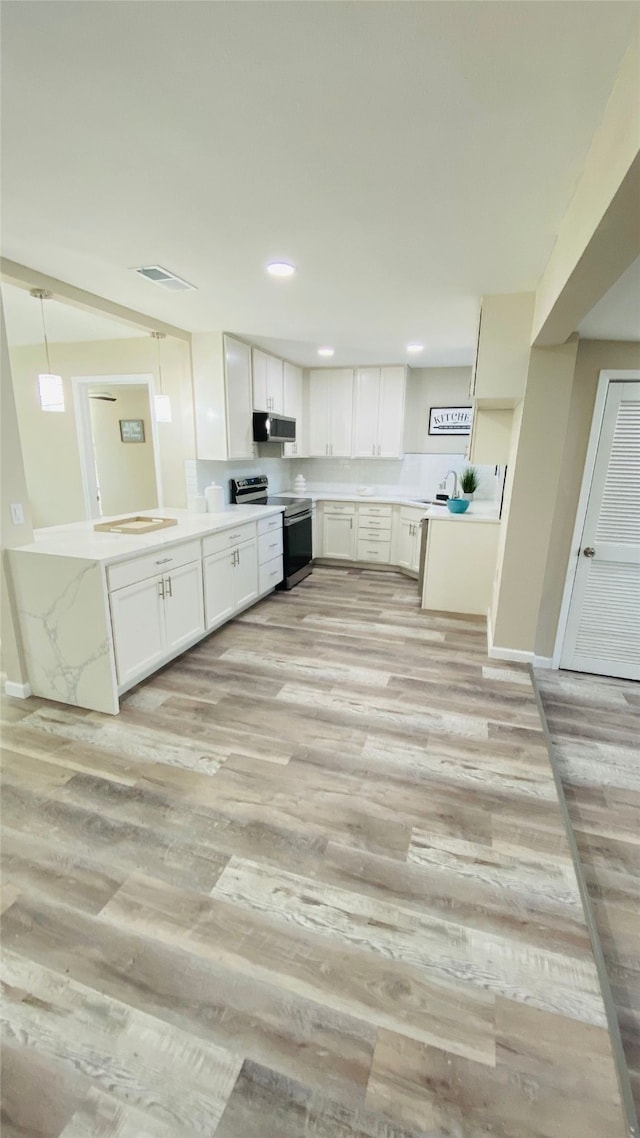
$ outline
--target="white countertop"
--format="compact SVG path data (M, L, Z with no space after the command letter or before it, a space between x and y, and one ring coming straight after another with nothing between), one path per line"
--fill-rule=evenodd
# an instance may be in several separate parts
M198 513L167 507L161 509L137 511L140 516L176 518L178 525L146 534L130 535L94 531L95 520L78 522L35 530L33 543L19 548L15 552L43 554L88 560L103 563L110 563L237 526L239 523L253 521L283 512L281 506L228 506L223 513ZM118 520L122 515L100 521Z
M439 506L428 506L416 499L399 494L369 495L307 490L302 493L282 492L280 497L304 497L316 502L353 502L365 505L369 503L407 506L422 510L422 518L458 522L492 522L497 524L500 520L498 503L493 500L473 500L467 511L461 514L452 514L445 505Z

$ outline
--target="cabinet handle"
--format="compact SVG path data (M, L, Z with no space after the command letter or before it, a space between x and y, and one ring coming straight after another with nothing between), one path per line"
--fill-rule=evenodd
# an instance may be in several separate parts
M354 528L353 527L353 519L351 516L350 521L350 529Z
M173 558L169 557L166 558L160 559L155 561L156 566L157 565L161 565L169 563L173 561Z
M172 598L172 585L171 578L170 576L166 578L167 588L167 595Z
M269 547L269 549L273 549L277 548L279 543L272 543Z
M376 444L372 445L372 455L374 455L374 457L376 452L375 445Z
M158 585L159 595L161 599L164 599L165 595L164 584L164 579L161 579L158 583Z

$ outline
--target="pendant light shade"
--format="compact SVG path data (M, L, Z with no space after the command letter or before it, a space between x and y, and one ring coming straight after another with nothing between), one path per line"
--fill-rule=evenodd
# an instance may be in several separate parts
M159 393L155 397L155 417L157 422L172 422L171 400L169 396L163 393L162 384L162 367L160 342L166 338L165 334L161 332L151 331L151 337L157 341Z
M44 311L44 301L52 298L52 293L42 289L31 289L29 295L40 301L44 343L48 372L38 374L38 393L40 405L42 411L63 413L65 409L63 380L61 376L52 372Z

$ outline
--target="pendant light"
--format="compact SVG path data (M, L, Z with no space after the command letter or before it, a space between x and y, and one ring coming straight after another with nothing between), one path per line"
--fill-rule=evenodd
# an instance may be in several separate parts
M155 417L158 422L172 422L172 415L170 397L163 393L162 384L162 370L160 342L166 338L166 334L158 331L151 331L151 337L157 341L158 367L159 393L155 397Z
M65 412L63 380L60 375L52 373L44 310L44 301L52 299L52 293L42 289L35 288L30 290L30 296L40 301L44 343L48 372L38 374L38 390L41 409L48 412Z

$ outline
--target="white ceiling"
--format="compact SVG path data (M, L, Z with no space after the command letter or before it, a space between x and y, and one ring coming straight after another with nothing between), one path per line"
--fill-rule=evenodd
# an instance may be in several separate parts
M581 338L640 341L640 258L637 258L620 278L602 298L581 323L578 330Z
M127 339L138 336L149 336L148 331L104 317L96 312L88 311L51 299L44 302L44 314L48 342L70 343L74 342L117 339ZM40 302L30 296L29 291L4 283L2 287L2 298L6 324L8 343L12 346L43 344L42 310Z
M402 361L408 341L424 341L421 366L470 363L481 294L534 289L548 259L639 10L636 3L595 2L421 3L376 2L79 3L38 1L3 4L3 253L7 257L189 330L224 328L266 343L300 347L282 353L308 364L320 343L337 347L333 362ZM195 284L199 291L171 294L133 274L133 267L159 263ZM291 281L273 281L263 270L270 259L292 260L299 271Z

